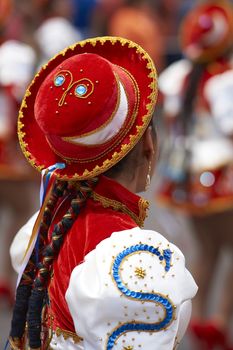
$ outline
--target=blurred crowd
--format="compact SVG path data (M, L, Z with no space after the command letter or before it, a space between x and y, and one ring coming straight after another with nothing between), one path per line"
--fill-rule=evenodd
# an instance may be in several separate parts
M141 45L152 57L160 74L170 65L183 57L180 44L180 23L189 10L200 1L190 0L33 0L0 0L0 209L0 244L5 246L1 255L0 286L0 298L5 298L11 305L13 297L12 293L14 280L8 255L9 247L14 235L26 220L38 207L39 175L27 165L20 151L17 138L17 117L20 104L28 84L40 67L59 51L79 40L91 37L106 35L122 36L132 40ZM219 224L219 218L212 221L210 216L211 225L191 217L190 222L197 231L211 230ZM201 264L205 261L205 254L210 244L210 235L207 239L201 240L202 253ZM213 265L207 266L206 274L203 278L208 283ZM211 182L211 173L202 173L204 182ZM232 232L231 220L232 216L227 215L221 222L228 220L230 228L228 235ZM168 85L176 84L176 75L171 75ZM218 258L216 250L210 252L212 262ZM175 111L176 104L170 108ZM223 334L219 330L219 338ZM233 283L228 283L229 289ZM232 275L228 279L232 282ZM204 289L208 288L205 283ZM169 120L169 129L171 124Z
M136 41L147 49L156 62L156 67L160 70L171 62L180 57L180 51L177 36L180 20L189 9L195 2L194 0L160 0L156 1L150 0L70 0L66 1L58 0L41 0L25 1L1 0L0 25L1 25L0 38L1 43L7 40L18 40L23 43L28 45L34 49L36 54L36 60L35 65L40 63L41 57L53 54L63 45L82 38L104 35L116 35L126 36Z

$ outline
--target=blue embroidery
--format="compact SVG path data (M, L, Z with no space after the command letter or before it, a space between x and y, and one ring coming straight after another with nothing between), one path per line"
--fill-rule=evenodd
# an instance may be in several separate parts
M162 295L154 293L148 293L136 292L128 289L126 285L124 285L121 279L120 273L119 273L121 264L125 258L133 253L140 252L148 252L157 256L160 261L165 260L165 272L169 271L171 266L171 258L172 252L168 249L164 250L162 255L159 249L149 245L145 244L139 244L130 247L118 254L114 261L112 269L112 273L113 277L116 282L118 288L126 297L136 299L139 301L151 301L161 305L165 309L165 314L164 318L161 322L149 324L138 323L134 322L130 323L126 323L117 328L113 333L109 336L107 344L107 350L112 350L115 344L115 342L123 333L133 331L143 331L156 332L161 330L167 327L174 318L174 311L172 303L170 302L168 298Z

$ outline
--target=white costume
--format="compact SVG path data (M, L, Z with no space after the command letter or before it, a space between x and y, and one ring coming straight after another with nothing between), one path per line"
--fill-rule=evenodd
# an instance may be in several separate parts
M176 246L170 243L161 235L154 231L144 230L136 227L129 230L114 233L108 238L104 240L92 251L86 256L84 262L77 266L71 274L69 286L66 293L66 299L78 336L84 340L77 343L72 338L54 334L50 345L51 349L59 350L63 349L74 350L135 349L139 348L151 350L164 350L175 349L180 342L186 330L191 314L191 300L197 292L197 287L192 277L186 268L184 256ZM37 212L17 234L11 247L11 255L12 263L16 271L20 271L20 262L23 258L37 214Z

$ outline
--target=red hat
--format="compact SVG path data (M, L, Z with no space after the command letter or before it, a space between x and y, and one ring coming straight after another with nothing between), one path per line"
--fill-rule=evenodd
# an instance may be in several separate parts
M216 0L214 1L209 1L205 4L200 5L194 8L186 17L181 28L181 44L184 54L191 60L199 62L209 62L226 53L233 44L233 7L231 3L226 0L222 0L220 1Z
M101 174L121 160L138 142L151 120L157 96L156 72L152 61L148 54L139 46L131 41L117 37L103 37L90 39L79 42L60 53L48 62L35 77L28 89L23 100L19 114L18 129L19 139L23 152L31 165L40 170L47 168L56 163L65 163L66 167L57 173L58 177L65 180L74 179L78 180L85 179Z

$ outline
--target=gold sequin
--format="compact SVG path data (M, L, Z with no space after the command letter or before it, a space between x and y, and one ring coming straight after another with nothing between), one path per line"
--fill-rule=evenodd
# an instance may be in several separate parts
M135 270L135 276L141 279L144 279L146 275L146 270L141 267L136 267Z

